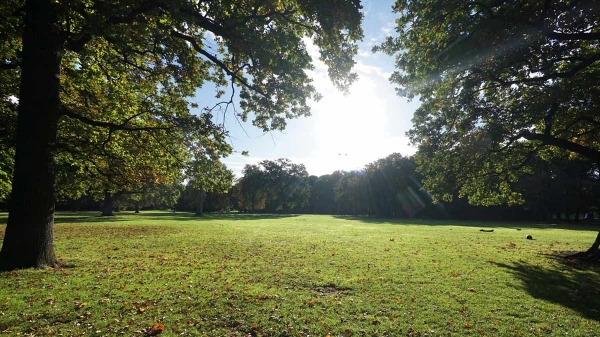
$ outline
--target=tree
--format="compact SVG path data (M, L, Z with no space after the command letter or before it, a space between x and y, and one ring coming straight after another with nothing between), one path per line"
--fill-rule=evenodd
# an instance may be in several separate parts
M234 178L233 171L229 169L223 164L215 158L209 158L204 156L200 156L190 164L191 174L190 172L191 178L188 183L194 193L197 204L195 216L203 216L203 207L208 193L227 193L232 186Z
M292 163L289 159L280 158L276 160L265 160L256 165L247 164L244 168L243 173L243 177L237 182L238 206L241 211L256 211L265 210L272 213L277 212L289 213L293 210L297 210L308 205L308 201L310 192L309 177L304 165Z
M103 130L90 131L78 134L92 136L71 137L68 142L63 142L57 160L58 168L56 197L59 201L65 198L77 199L82 195L88 195L97 200L104 200L102 211L102 216L113 216L113 200L126 195L133 200L141 201L142 195L148 196L154 192L158 186L177 184L183 180L182 173L184 165L181 161L186 159L186 145L180 136L181 132L170 130L169 137L159 142L158 132L136 131L123 132Z
M410 217L414 216L423 209L429 200L420 189L418 178L416 172L416 165L413 159L405 157L398 153L394 153L384 158L369 164L365 167L365 178L368 200L368 208L379 217Z
M322 214L339 214L339 210L336 203L334 189L337 183L346 173L345 171L336 171L331 174L320 176L311 188L310 203L315 213Z
M344 172L336 184L334 188L335 201L338 209L342 214L351 214L357 216L360 214L367 214L368 212L366 188L364 173L363 171L353 171L351 172Z
M334 189L339 179L346 173L342 171L336 171L331 174L324 175L319 177L318 178L311 187L309 202L314 213L321 214L338 214L339 212L335 200Z
M600 72L600 4L596 1L470 1L398 0L393 8L398 15L397 37L389 37L385 43L374 49L396 55L397 70L390 79L399 86L398 93L409 98L419 97L422 103L415 113L409 137L419 149L416 159L427 190L441 200L449 200L456 191L460 197L468 197L470 203L479 205L516 204L524 202L522 194L513 187L522 176L534 173L530 162L537 156L550 161L557 149L569 151L573 158L586 158L596 164L600 163L600 87L598 83ZM600 234L588 254L598 249Z
M130 2L104 2L33 0L11 1L2 4L0 30L15 49L3 48L0 68L13 70L19 76L18 108L15 163L9 217L1 254L8 267L30 267L56 264L53 246L53 226L56 141L61 120L67 117L101 128L114 129L136 129L129 123L139 111L124 115L118 113L110 120L99 120L68 108L78 104L64 104L60 89L69 87L60 73L79 80L87 78L81 74L91 68L91 81L107 77L117 91L128 92L128 87L119 85L119 78L136 84L130 89L135 93L138 85L144 86L154 84L153 94L145 97L149 108L142 112L160 117L162 109L151 109L158 103L159 108L167 108L166 102L184 101L206 82L212 82L223 88L239 89L241 112L237 112L244 121L252 113L255 125L265 130L285 128L285 119L309 114L308 99L319 97L305 71L313 66L302 38L310 36L321 51L321 58L329 67L329 76L338 87L345 88L357 77L350 73L357 47L354 42L362 36L359 0L342 0L331 2L308 0L258 2L230 0L192 2L169 0ZM177 124L179 115L169 113L159 119L164 123ZM116 102L107 92L107 96L116 107L126 107L127 101ZM83 101L74 102L85 106L86 101L82 94ZM233 103L232 97L223 104Z
M126 207L133 207L135 213L139 213L142 207L164 208L171 209L175 207L183 189L184 189L183 185L179 185L178 183L172 184L156 184L152 183L143 187L142 192L125 194L119 203L124 205Z
M276 160L265 160L259 163L264 173L264 182L267 194L266 209L269 212L278 212L289 213L290 211L307 205L310 191L308 179L308 174L304 165L292 163L288 158L281 158Z
M241 211L254 211L263 210L266 205L267 190L266 185L266 181L264 173L258 165L246 164L242 172L243 176L238 181L236 185L236 189L238 201L238 209Z

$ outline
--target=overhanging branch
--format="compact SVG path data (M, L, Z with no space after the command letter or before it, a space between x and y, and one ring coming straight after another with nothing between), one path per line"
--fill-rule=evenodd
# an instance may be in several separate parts
M600 40L600 32L590 33L564 33L552 31L544 31L545 35L549 38L559 40L584 40L589 41Z
M241 76L227 67L224 63L206 51L199 45L194 37L186 35L177 31L171 31L171 35L189 42L196 51L207 58L234 79L238 81L241 85L253 91L258 93L267 98L270 97L265 93L255 86L250 84Z
M557 138L551 135L545 134L534 133L527 131L522 133L522 137L528 140L533 141L540 141L544 144L553 146L577 153L595 162L596 163L600 163L600 151L569 141L563 139Z
M161 126L153 127L142 127L128 126L127 124L132 119L127 119L124 123L120 124L115 124L115 123L99 121L91 119L73 112L63 108L63 115L73 119L76 119L84 123L89 125L98 127L107 128L111 130L134 131L141 131L164 130L169 130L174 128L172 127L159 127Z
M579 72L585 69L600 60L600 54L599 54L583 61L572 67L569 71L552 73L544 76L539 77L535 77L520 79L516 80L506 81L500 79L496 80L503 86L509 86L515 84L522 84L529 83L542 82L553 79L562 78L569 78L575 75Z

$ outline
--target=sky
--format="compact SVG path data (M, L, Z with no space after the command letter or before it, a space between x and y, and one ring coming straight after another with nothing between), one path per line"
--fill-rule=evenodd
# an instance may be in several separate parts
M309 52L315 64L315 69L307 73L313 78L315 89L324 96L319 102L310 102L311 116L289 120L285 131L264 133L250 123L239 123L234 117L232 112L225 116L225 124L230 134L230 140L236 152L222 160L239 178L245 164L254 164L266 159L289 158L292 162L304 164L309 174L318 176L331 173L337 170L360 170L367 164L395 152L411 156L416 150L410 146L405 133L410 129L413 112L419 105L418 101L408 102L406 98L395 95L394 85L389 82L389 77L394 70L394 59L382 53L374 54L370 51L373 45L381 43L385 37L394 33L394 16L391 9L394 0L362 0L364 17L363 25L364 39L359 44L359 52L355 59L356 63L354 70L360 77L350 88L348 96L340 92L331 84L327 74L327 69L318 59L318 48L309 44ZM199 91L195 100L202 106L209 106L210 96L214 91L203 89ZM249 156L240 155L242 151L249 151Z

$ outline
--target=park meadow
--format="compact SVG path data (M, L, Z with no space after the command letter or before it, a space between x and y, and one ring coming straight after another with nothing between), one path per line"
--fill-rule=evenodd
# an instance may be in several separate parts
M0 335L17 336L324 336L600 336L600 277L597 266L562 257L568 252L585 250L596 236L597 228L582 225L492 222L446 221L412 219L396 220L316 215L220 214L197 218L190 213L148 212L119 212L116 217L99 217L97 213L58 213L55 230L55 251L63 267L0 272ZM4 235L7 213L0 215L0 238Z

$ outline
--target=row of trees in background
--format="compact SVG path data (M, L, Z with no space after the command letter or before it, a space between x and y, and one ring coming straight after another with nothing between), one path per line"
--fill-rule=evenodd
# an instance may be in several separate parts
M90 190L74 198L62 198L56 207L65 210L87 210L102 209L103 214L108 215L114 209L170 209L193 212L200 216L205 212L228 212L233 210L254 213L298 213L366 216L382 218L410 218L415 217L449 219L564 220L593 219L594 213L600 212L600 182L597 168L592 162L565 157L557 157L550 161L539 158L535 160L535 173L526 176L509 186L518 194L520 202L510 205L480 206L469 204L469 197L456 192L452 201L442 201L429 194L423 186L423 178L413 157L406 157L396 153L371 163L357 171L338 171L317 177L308 174L304 165L293 163L288 159L266 160L245 166L241 177L234 182L233 172L217 161L195 162L196 167L207 174L171 184L162 184L151 181L137 190L120 190L112 194L108 200L101 189ZM69 183L58 190L67 189Z
M243 174L227 194L209 193L206 204L208 211L223 211L234 209L244 212L332 214L345 215L360 215L378 217L411 217L465 219L558 220L592 219L594 213L600 211L600 182L597 168L592 162L565 157L550 160L535 159L536 171L511 184L511 188L519 194L520 202L509 205L476 206L469 203L469 197L456 192L452 201L442 201L429 194L423 186L424 176L419 172L415 159L395 153L367 165L360 171L338 171L322 176L309 176L303 164L292 163L288 159L266 160L259 163L245 166ZM179 209L193 211L197 200L197 191L188 185L178 204ZM435 174L444 175L444 171Z

